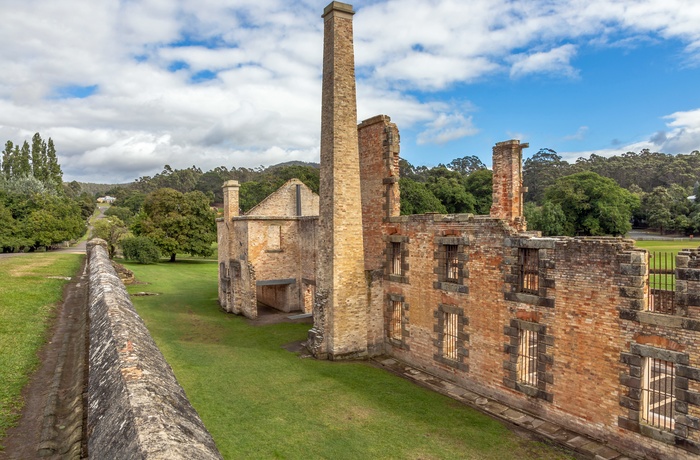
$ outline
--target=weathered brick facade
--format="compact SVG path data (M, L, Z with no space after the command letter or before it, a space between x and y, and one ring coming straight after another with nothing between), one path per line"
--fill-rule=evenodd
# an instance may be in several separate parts
M238 184L235 180L224 183L224 218L217 220L219 273L219 303L225 311L244 315L250 318L257 318L258 302L283 311L312 310L307 300L309 287L315 284L315 227L318 219L319 197L298 179L293 178L243 216L238 216Z
M223 271L219 300L229 311L246 313L245 300L236 295L267 269L266 277L283 278L282 271L292 269L298 288L298 307L313 305L314 325L307 345L317 357L335 359L385 354L492 399L602 441L629 454L646 458L696 458L700 449L700 249L682 251L677 257L676 314L653 313L648 302L649 255L630 240L619 238L542 238L535 232L527 232L522 212L522 149L528 146L515 140L498 143L493 148L493 204L490 215L399 215L398 130L386 115L376 116L356 126L351 6L334 2L324 12L325 29L320 218L295 218L292 232L285 219L232 217L219 223L220 262L230 268ZM270 224L279 225L282 239L300 247L288 250L290 257L268 258L263 269L261 248L269 246ZM659 428L648 409L668 401L675 414ZM665 395L647 396L651 385L657 387L663 381ZM237 249L244 240L245 254ZM662 377L648 378L657 370ZM315 262L295 265L298 260Z

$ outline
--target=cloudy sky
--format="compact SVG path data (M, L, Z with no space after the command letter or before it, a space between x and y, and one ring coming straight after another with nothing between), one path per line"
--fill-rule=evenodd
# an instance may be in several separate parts
M55 141L65 179L116 184L161 171L165 164L180 168L196 165L205 170L221 165L254 167L292 160L319 161L322 30L321 14L328 1L304 0L0 0L0 141L22 142L36 132ZM489 166L492 144L514 138L531 143L526 157L545 147L554 149L567 159L596 154L609 155L647 148L674 154L700 150L700 0L363 0L354 2L355 52L358 81L358 115L361 120L379 114L389 115L400 128L402 156L414 164L434 165L467 155L478 155Z

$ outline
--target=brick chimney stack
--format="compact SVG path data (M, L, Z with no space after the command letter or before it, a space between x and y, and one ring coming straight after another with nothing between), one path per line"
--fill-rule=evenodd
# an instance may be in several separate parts
M493 148L493 202L490 212L491 217L507 220L512 226L521 231L526 230L526 224L523 215L523 195L525 191L522 186L522 150L530 145L526 143L521 143L517 139L497 143Z
M314 311L314 327L309 333L308 346L316 357L331 359L351 359L367 355L367 284L364 271L363 236L358 144L352 17L354 13L351 5L333 1L324 10L324 49L322 95L319 240L318 251L316 301Z
M224 181L223 188L224 205L223 214L224 222L229 223L232 217L235 217L239 215L239 182L235 180Z

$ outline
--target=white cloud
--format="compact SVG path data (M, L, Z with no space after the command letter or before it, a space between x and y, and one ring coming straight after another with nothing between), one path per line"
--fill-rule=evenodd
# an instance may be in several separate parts
M123 181L159 171L166 162L174 167L254 166L285 161L293 155L309 161L317 160L319 143L322 36L321 11L327 2L267 0L181 0L80 1L4 0L1 5L0 52L0 136L19 142L37 132L54 138L67 179ZM533 74L575 77L577 51L586 46L635 46L650 39L680 41L686 48L688 63L700 56L700 3L686 0L583 1L435 0L357 0L354 22L358 81L358 112L361 119L385 112L402 128L411 127L422 132L417 140L422 143L443 143L476 133L479 117L440 101L441 91L499 74L522 78ZM682 151L698 141L698 115L692 111L670 114L662 147ZM57 88L96 86L95 94L84 98L55 98ZM212 79L196 82L192 79L201 71L212 71ZM169 70L177 62L181 70Z
M580 127L579 127L575 134L569 135L564 137L564 140L579 140L579 141L584 139L589 129L588 126L582 126Z
M579 73L571 66L570 62L576 53L576 47L570 44L566 44L545 52L536 52L529 54L517 54L511 57L513 62L510 72L511 77L517 78L536 73L546 73L563 75L569 77L576 77Z
M478 133L478 129L473 124L473 120L472 116L465 117L462 113L440 113L435 120L427 124L427 129L422 132L418 135L417 141L418 145L431 143L438 144L443 144L451 141Z

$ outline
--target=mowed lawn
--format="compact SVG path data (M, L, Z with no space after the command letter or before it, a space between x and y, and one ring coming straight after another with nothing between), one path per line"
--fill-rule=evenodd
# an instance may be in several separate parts
M637 240L635 244L638 247L646 249L650 252L671 252L675 254L683 249L696 248L700 245L700 239L697 241L687 239L685 240Z
M17 422L22 407L21 390L39 363L37 352L47 339L47 331L55 312L55 307L62 297L62 288L68 282L61 277L72 277L80 267L83 255L59 253L37 253L7 257L0 257L0 450L7 430Z
M306 324L249 325L244 318L221 312L217 304L217 265L215 261L182 260L174 264L143 265L127 264L139 280L150 283L128 287L130 292L157 292L159 296L133 297L136 307L225 458L286 459L547 459L571 458L559 450L515 435L498 422L446 397L426 390L364 362L331 362L305 358L284 349L283 345L304 339L310 326Z

